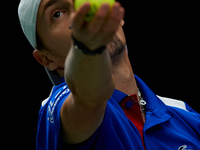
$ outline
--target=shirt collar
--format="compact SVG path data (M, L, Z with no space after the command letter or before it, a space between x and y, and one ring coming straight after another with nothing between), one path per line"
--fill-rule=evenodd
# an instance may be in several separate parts
M113 93L112 98L118 103L120 103L122 99L124 99L127 95L128 97L128 95L116 89L115 89Z
M168 121L172 116L169 109L168 108L156 95L139 77L135 75L135 80L136 78L137 85L140 90L142 97L146 102L145 109L146 115L146 119L144 129L146 130L158 124ZM117 103L121 103L119 102L128 95L118 90L115 90L112 97Z
M147 102L148 106L151 106L159 111L164 113L165 112L168 110L167 106L163 103L151 89L137 76L135 74L135 78L137 83L138 88L139 88L143 99Z
M65 82L65 78L64 77L60 79L60 81L61 83Z
M142 97L147 103L147 104L150 109L156 109L156 110L164 113L165 112L168 110L167 106L163 103L149 87L136 75L134 75L137 83L137 85L141 93ZM122 99L124 99L127 95L128 97L128 95L120 91L115 89L113 94L112 97L117 103L120 103Z

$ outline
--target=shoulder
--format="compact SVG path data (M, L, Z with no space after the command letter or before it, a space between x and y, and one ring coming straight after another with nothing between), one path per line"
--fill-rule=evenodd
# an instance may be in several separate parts
M37 138L37 147L41 146L44 150L45 148L43 147L49 147L46 145L50 145L52 147L56 147L59 145L60 131L60 111L62 106L64 102L68 96L70 92L70 91L66 84L61 84L57 86L55 86L53 87L49 96L49 97L42 101L41 105L41 109L40 109L38 121Z
M63 103L66 99L68 96L70 92L70 91L67 85L65 84L67 83L63 83L57 86L53 86L52 90L51 90L50 94L47 98L42 101L40 110L39 114L39 118L40 116L49 117L48 115L54 115L58 114L59 116L60 110L61 108Z
M39 117L38 120L40 122L43 120L48 122L46 123L44 123L48 125L50 123L55 124L55 123L60 121L60 111L62 106L64 102L68 96L70 92L70 91L66 84L64 83L53 87L49 96L49 97L42 101L41 106L39 113ZM39 127L42 124L38 124Z
M50 93L49 97L48 97L42 101L41 106L42 107L44 107L51 99L51 103L52 102L56 100L60 100L63 96L64 98L67 93L67 96L70 92L70 91L67 85L65 84L67 83L63 83L57 86L53 86L53 87Z
M185 124L185 123L190 126L197 135L200 135L200 114L194 110L185 102L180 100L169 98L158 96L157 97L168 107L170 107L170 112L174 119L172 120L176 120L176 124L177 122L181 122L182 123L178 124L180 128L182 126ZM184 125L185 129L187 128Z

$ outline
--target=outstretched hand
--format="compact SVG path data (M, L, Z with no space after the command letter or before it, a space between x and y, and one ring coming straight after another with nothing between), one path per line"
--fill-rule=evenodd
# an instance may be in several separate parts
M94 50L104 45L106 46L106 45L112 41L115 34L119 27L120 23L124 16L124 10L120 3L116 2L113 6L111 10L110 11L109 4L103 4L98 10L94 17L90 22L85 22L85 18L90 9L90 4L88 3L83 4L74 16L72 23L73 28L72 31L73 36L80 42L87 46L90 50Z

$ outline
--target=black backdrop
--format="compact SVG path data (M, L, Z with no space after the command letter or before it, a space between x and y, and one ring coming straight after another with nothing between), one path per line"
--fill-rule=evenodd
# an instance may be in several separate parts
M200 113L198 92L199 88L199 59L198 55L199 45L199 33L197 32L199 28L199 17L197 13L197 4L187 1L183 2L151 2L120 0L126 10L124 30L127 38L127 43L129 51L129 55L134 72L136 74L143 79L156 94L183 100ZM29 44L24 36L20 27L17 15L17 9L19 0L3 2L1 9L1 69L2 67L1 76L2 95L1 102L1 127L4 140L0 143L6 144L6 149L20 148L21 149L35 149L35 141L37 126L37 119L41 101L47 97L51 91L52 85L46 74L44 68L37 63L32 56L33 49Z

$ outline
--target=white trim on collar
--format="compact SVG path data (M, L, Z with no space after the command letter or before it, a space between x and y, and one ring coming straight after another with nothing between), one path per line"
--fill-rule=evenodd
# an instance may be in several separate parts
M182 101L170 98L162 97L157 95L157 96L161 101L162 99L162 101L165 105L175 107L188 111L186 108L186 106L184 102Z

